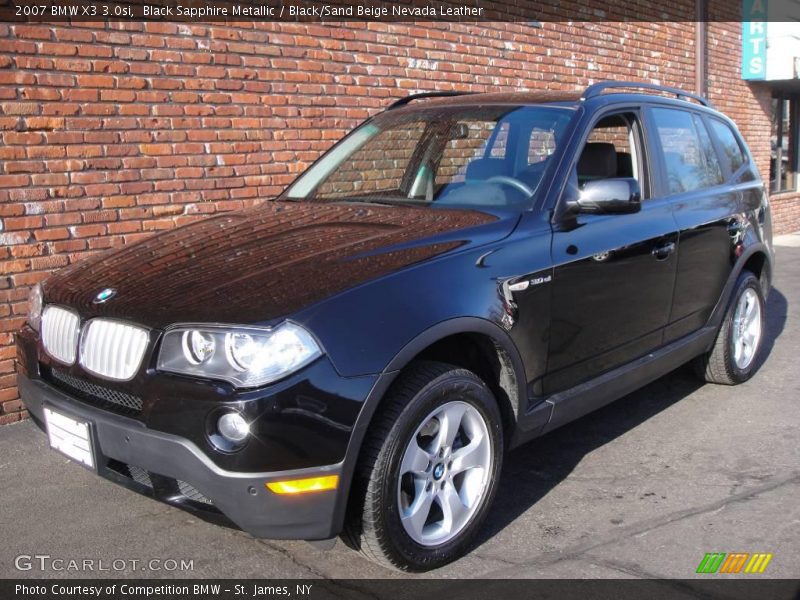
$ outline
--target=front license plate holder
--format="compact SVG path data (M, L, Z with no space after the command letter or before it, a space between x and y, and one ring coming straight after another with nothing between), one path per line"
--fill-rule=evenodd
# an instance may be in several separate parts
M75 462L92 471L97 472L96 454L94 443L94 438L91 421L73 417L46 405L43 408L44 416L50 447Z

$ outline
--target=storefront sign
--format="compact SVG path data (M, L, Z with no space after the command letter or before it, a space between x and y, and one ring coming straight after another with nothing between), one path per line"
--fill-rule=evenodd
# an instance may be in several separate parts
M743 45L742 52L742 77L746 80L765 80L767 75L767 0L743 0L743 19L742 41Z

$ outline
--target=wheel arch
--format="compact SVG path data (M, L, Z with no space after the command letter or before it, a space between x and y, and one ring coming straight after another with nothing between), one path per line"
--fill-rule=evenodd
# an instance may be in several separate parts
M491 357L490 350L494 349L498 370L496 382L487 382L486 374L477 373L495 393L504 421L504 428L509 435L516 426L517 418L524 410L527 397L525 369L521 357L509 335L497 325L488 320L474 317L460 317L438 323L415 337L400 350L384 369L364 403L352 432L342 469L335 518L335 531L342 530L349 500L353 476L367 430L383 399L396 378L409 364L418 359L433 359L467 368L462 355L448 361L442 354L455 343L470 340L472 350L479 347L483 354L479 354L477 358ZM511 436L507 435L505 440L510 440Z
M724 316L734 291L737 280L744 270L751 270L760 279L765 299L767 298L772 279L773 267L772 253L764 243L757 243L747 248L735 262L721 295L709 320L710 325L719 326Z
M513 423L523 409L526 396L526 379L524 365L515 345L508 334L497 325L485 319L465 317L444 321L432 327L416 337L403 347L388 364L384 372L398 373L414 360L421 359L434 360L452 364L472 370L483 379L495 394L502 410L506 410ZM491 365L493 373L481 364L481 359L498 362ZM470 352L476 352L475 356L469 357Z

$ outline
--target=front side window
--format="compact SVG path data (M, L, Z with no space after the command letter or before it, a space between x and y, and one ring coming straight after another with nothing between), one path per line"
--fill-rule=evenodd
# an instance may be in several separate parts
M388 203L411 203L420 205L493 206L519 209L529 207L542 178L547 159L555 151L575 113L571 108L552 106L502 106L434 107L383 113L357 129L331 150L300 177L284 194L284 198L324 202L341 201ZM532 165L531 152L537 154Z
M661 144L666 169L668 194L678 194L711 187L723 183L722 170L708 134L704 127L700 128L690 112L678 109L654 108L652 112L657 132Z
M572 182L580 191L591 181L604 179L627 178L636 179L646 199L647 186L644 181L639 133L640 129L637 114L627 112L605 116L593 126L581 151L576 167L571 175Z

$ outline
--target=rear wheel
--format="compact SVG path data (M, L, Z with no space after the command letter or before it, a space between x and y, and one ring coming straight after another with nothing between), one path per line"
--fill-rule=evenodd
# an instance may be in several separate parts
M765 304L762 286L757 277L749 271L744 271L739 277L732 300L722 324L713 348L710 352L696 359L695 367L699 376L709 382L732 385L746 381L753 375L757 367L759 354L763 344L765 325Z
M375 562L403 570L429 570L454 560L465 553L483 521L495 492L502 459L503 440L499 409L493 395L483 382L472 372L442 363L415 363L400 378L382 405L365 442L353 491L354 495L345 540Z

